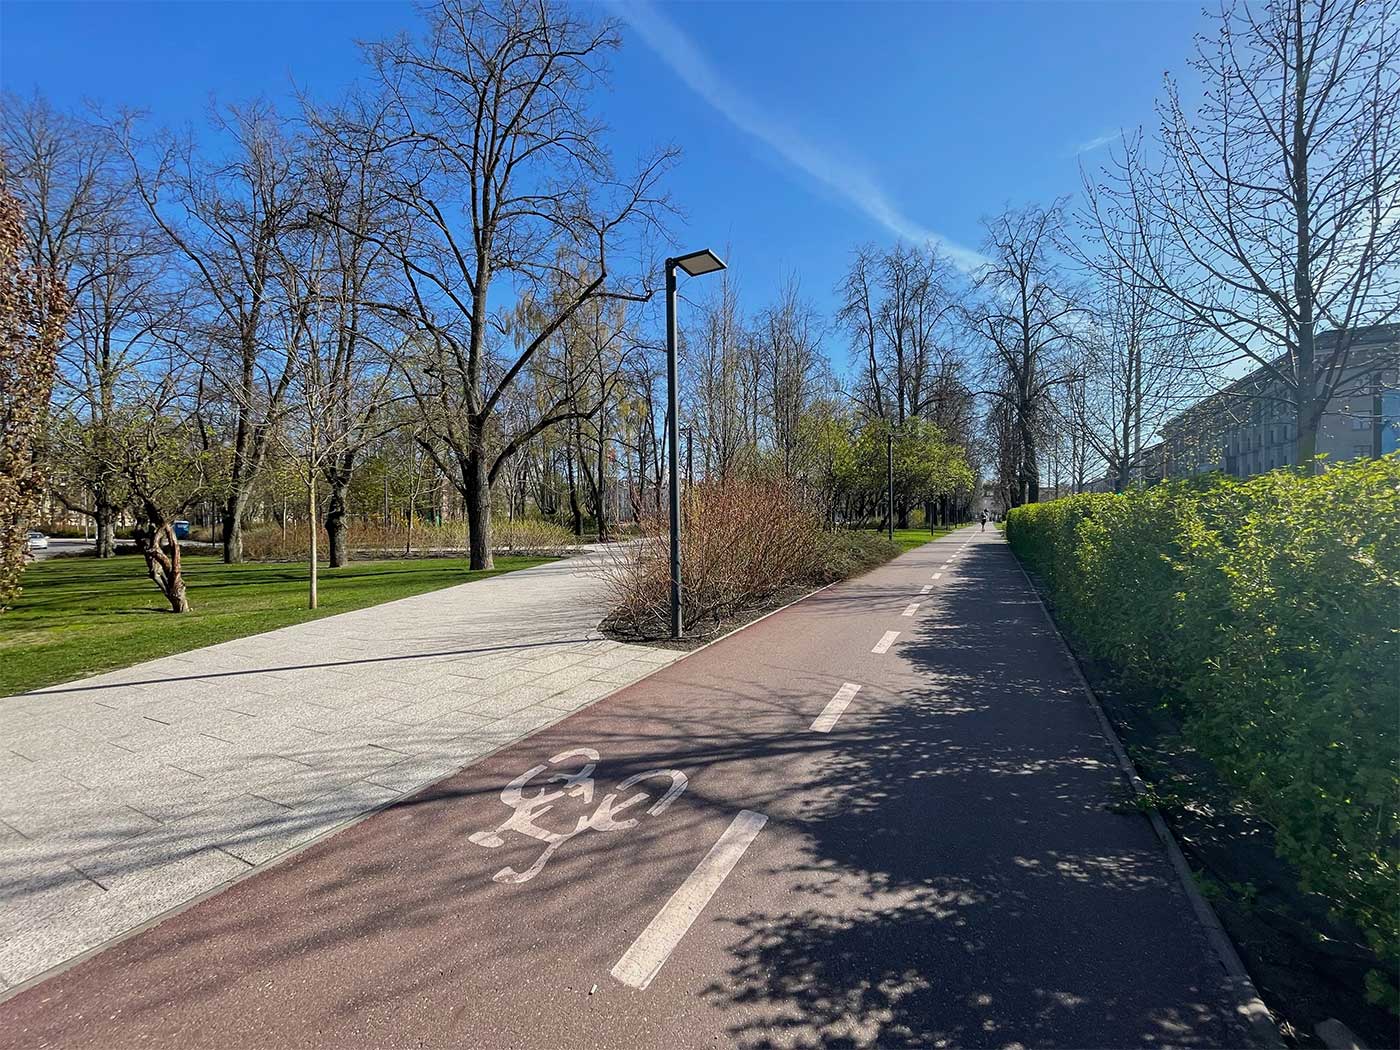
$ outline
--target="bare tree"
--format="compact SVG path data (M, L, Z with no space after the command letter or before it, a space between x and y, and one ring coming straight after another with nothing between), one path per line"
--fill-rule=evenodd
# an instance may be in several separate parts
M981 298L965 312L966 320L988 346L986 394L1006 406L1019 447L1014 458L1018 473L1008 506L1038 501L1040 480L1039 438L1047 422L1055 388L1070 379L1063 354L1072 337L1072 317L1077 308L1065 286L1055 258L1056 244L1064 233L1063 203L1007 210L984 222L986 237L983 250L989 261L979 272L975 283Z
M1118 230L1098 225L1092 212L1083 217L1088 235L1084 242L1065 246L1091 274L1090 285L1081 300L1083 312L1071 350L1076 381L1063 403L1068 424L1102 462L1115 491L1122 491L1143 464L1143 451L1169 417L1204 394L1201 371L1194 366L1198 330L1177 315L1167 294L1138 276L1151 250L1138 227Z
M751 423L760 379L747 348L751 341L740 312L737 285L727 269L692 314L694 321L683 329L680 351L684 368L683 382L690 413L687 423L700 438L705 477L726 477L742 464L747 451L752 448Z
M302 393L314 392L322 416L317 422L316 461L329 490L324 519L330 567L341 567L348 559L346 540L349 489L362 453L393 424L384 413L396 393L391 377L405 338L402 322L377 304L394 295L395 263L382 238L392 218L387 190L391 179L382 145L384 110L365 98L353 97L334 113L307 112L316 134L307 142L301 158L301 179L311 217L307 236L282 267L291 281L304 283L315 304L308 317L315 322L300 369Z
M283 324L278 267L286 255L282 242L306 222L306 209L293 146L274 110L262 103L214 114L215 129L230 143L228 159L218 163L198 157L191 142L163 134L148 152L134 139L135 122L128 114L116 122L113 133L128 161L135 192L176 253L187 263L187 276L194 299L191 326L180 341L192 353L199 353L208 379L228 405L227 473L221 509L224 560L242 561L242 522L252 487L262 466L293 375L294 359L282 340L296 327Z
M1221 374L1238 361L1253 362L1275 381L1271 388L1294 408L1297 463L1313 463L1320 420L1330 399L1371 378L1350 367L1355 332L1396 318L1400 305L1400 29L1395 0L1267 0L1258 7L1227 2L1216 17L1216 33L1199 38L1192 65L1205 85L1201 105L1189 109L1173 81L1160 111L1160 164L1150 167L1139 140L1127 140L1099 186L1090 186L1090 207L1111 236L1107 243L1140 245L1141 256L1120 253L1119 260L1145 286L1168 294L1177 320L1208 330L1215 336L1212 356L1203 363ZM1333 340L1318 340L1325 328L1337 333Z
M865 417L888 419L898 424L908 419L924 417L934 402L936 377L945 367L954 346L951 329L963 299L952 264L931 245L921 250L900 244L882 252L869 245L858 249L839 291L841 302L837 318L852 336L860 370L854 393Z
M123 500L112 421L123 395L122 387L152 349L152 330L169 306L159 287L159 260L149 229L131 209L129 189L117 168L111 142L102 129L53 109L43 98L22 99L6 94L0 104L3 149L15 192L25 206L26 250L31 263L69 289L71 308L60 342L48 442L51 492L68 508L92 516L96 527L96 552L100 558L113 555L115 522Z
M528 382L515 398L516 414L511 430L543 436L539 421L552 417L565 424L571 497L577 504L580 480L586 483L597 533L602 541L610 539L608 504L610 463L614 458L622 398L630 359L641 348L626 302L615 298L594 297L570 313L549 344L534 355L527 370ZM578 271L556 283L554 301L541 308L531 299L522 304L523 318L517 329L525 333L534 332L552 314L566 309L580 279ZM581 529L581 515L575 514L575 530Z
M548 428L577 417L578 406L562 402L520 430L505 431L498 411L534 356L577 309L595 298L646 298L648 291L609 283L608 251L649 223L664 204L656 186L672 154L656 154L630 180L617 181L602 143L601 127L587 112L587 95L604 77L603 59L618 43L614 24L588 22L577 10L542 0L443 0L429 10L429 31L423 40L398 39L369 48L394 114L395 131L385 143L399 176L391 192L401 211L401 227L378 241L394 254L406 288L399 312L419 330L406 373L434 439L431 446L463 495L469 520L471 565L491 567L491 493L494 474L524 445ZM492 289L502 277L540 307L531 331L511 346L492 307ZM586 275L575 280L562 307L553 308L557 296L539 290L574 273L561 271L561 248L568 259L588 259Z
M217 471L218 453L210 450L200 437L197 388L184 373L195 366L173 354L165 375L148 377L134 386L133 393L114 416L113 425L119 434L117 466L129 491L136 520L133 537L145 561L148 575L177 614L191 609L183 573L182 554L173 524L191 507L208 497L218 483Z
M344 527L345 496L358 453L396 426L393 421L381 418L391 396L391 351L363 302L366 286L373 281L374 248L362 238L344 231L351 226L364 229L363 194L346 188L341 172L320 148L309 157L307 177L317 185L312 199L327 209L312 215L336 215L345 222L314 219L294 234L281 239L276 270L279 287L277 321L286 327L279 339L289 362L290 378L285 391L284 406L270 432L296 467L307 501L309 560L309 608L318 607L319 484L328 481L337 513L326 520L333 567L345 564Z
M784 474L790 476L794 473L803 434L801 422L815 398L831 385L830 373L820 347L822 328L815 309L801 297L797 279L789 276L780 291L778 302L762 312L757 319L754 336L760 351L764 382L765 408L774 453Z

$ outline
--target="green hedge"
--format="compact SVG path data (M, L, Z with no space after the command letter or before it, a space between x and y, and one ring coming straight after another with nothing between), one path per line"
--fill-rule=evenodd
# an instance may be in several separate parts
M1363 930L1383 965L1367 979L1371 997L1396 1009L1400 946L1400 500L1400 458L1352 461L1314 477L1278 470L1243 482L1215 476L1112 495L1085 495L1014 509L1006 533L1018 556L1048 584L1059 617L1086 650L1136 682L1161 689L1178 712L1189 741L1211 759L1276 828L1278 853L1297 867L1304 889L1324 895L1338 914Z

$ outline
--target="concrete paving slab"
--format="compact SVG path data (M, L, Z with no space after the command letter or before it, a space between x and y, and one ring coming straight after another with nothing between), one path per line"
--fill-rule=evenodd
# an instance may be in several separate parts
M604 596L594 563L574 559L302 624L0 700L0 887L0 928L11 931L0 958L3 988L19 983L258 864L263 864L404 792L414 791L674 660L677 655L618 643L597 634Z

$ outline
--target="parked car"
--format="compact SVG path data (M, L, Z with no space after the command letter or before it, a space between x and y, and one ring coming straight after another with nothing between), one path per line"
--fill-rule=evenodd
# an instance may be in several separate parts
M189 538L191 525L189 521L181 519L173 522L173 527L175 535L178 540L184 540Z
M27 536L27 547L31 550L49 549L49 538L41 532L35 531L30 531Z

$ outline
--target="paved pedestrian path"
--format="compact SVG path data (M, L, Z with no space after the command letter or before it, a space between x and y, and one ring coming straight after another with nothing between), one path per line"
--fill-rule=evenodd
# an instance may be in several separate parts
M595 556L562 561L201 649L0 701L0 993L371 811L440 778L670 663L677 654L610 641L599 635L603 589Z

